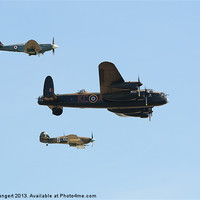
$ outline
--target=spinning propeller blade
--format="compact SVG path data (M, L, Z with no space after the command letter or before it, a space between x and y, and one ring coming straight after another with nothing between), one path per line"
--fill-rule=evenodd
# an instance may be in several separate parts
M91 138L91 146L93 149L93 142L96 140L94 139L93 138L93 133L92 131Z
M147 98L148 92L146 88L145 86L145 103L146 107L148 103L147 100L148 102L148 96Z
M151 122L152 115L153 111L152 108L149 108L149 122Z
M153 113L149 113L149 122L151 122L152 114Z
M55 49L58 48L58 45L55 45L54 41L54 37L53 36L52 45L52 51L54 55L55 53Z
M139 84L138 91L138 95L140 98L140 86ZM141 83L140 80L139 75L138 78L138 82Z

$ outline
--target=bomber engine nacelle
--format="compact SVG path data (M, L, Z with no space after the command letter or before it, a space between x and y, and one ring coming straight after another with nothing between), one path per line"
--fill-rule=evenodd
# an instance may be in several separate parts
M63 108L61 107L56 107L52 108L52 114L58 116L62 114L63 112Z
M139 80L138 82L125 82L112 84L112 87L120 89L131 90L138 90L142 84Z

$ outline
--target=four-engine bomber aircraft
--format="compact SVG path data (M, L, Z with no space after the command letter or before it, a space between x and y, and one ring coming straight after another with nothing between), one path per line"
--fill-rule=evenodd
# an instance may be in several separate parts
M43 54L47 51L48 51L52 50L54 55L55 51L55 49L59 47L58 46L54 44L54 37L52 43L53 44L39 44L34 40L30 40L24 44L5 45L3 45L0 41L0 51L6 51L19 52L23 52L29 54L29 56L34 55Z
M91 143L92 148L93 146L93 142L96 140L93 137L93 133L91 137L92 138L86 137L79 137L76 135L72 134L64 136L57 137L53 138L49 138L51 137L45 132L42 132L40 135L40 142L45 143L48 147L48 144L52 143L65 144L69 144L70 147L75 147L79 149L83 149L89 143Z
M152 112L152 107L163 105L167 103L167 95L162 92L157 92L148 89L140 90L140 87L142 84L139 79L135 82L125 82L124 80L113 63L109 62L102 62L99 66L100 92L101 93L90 93L83 90L77 93L69 94L55 95L54 91L54 87L53 80L51 76L47 76L44 83L43 96L38 98L38 105L47 105L51 109L54 115L61 115L63 111L63 107L91 108L106 108L110 111L120 116L126 116L146 118L149 117L149 120L151 120Z

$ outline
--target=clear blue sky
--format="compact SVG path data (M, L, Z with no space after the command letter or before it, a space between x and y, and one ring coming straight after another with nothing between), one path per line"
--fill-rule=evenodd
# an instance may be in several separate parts
M36 193L96 194L99 199L200 199L199 187L200 183L200 138L199 134L200 66L200 1L194 1L159 1L73 1L38 1L34 2L16 1L0 1L0 20L1 28L0 41L5 44L22 43L34 38L39 43L51 43L54 35L55 43L59 46L54 57L50 51L43 56L31 56L21 53L0 52L1 74L0 82L1 96L0 100L1 106L0 118L1 122L0 147L1 162L0 179L0 194L21 193ZM64 113L60 117L52 116L50 108L37 105L37 97L42 94L44 80L47 75L53 76L56 93L71 93L83 88L92 92L99 92L98 64L103 61L113 61L126 81L132 81L137 80L138 74L145 87L170 94L170 103L164 106L155 108L151 124L148 119L128 118L121 118L109 112L105 109L80 109L64 108ZM96 140L93 149L89 147L83 150L78 150L67 145L51 145L47 147L39 141L39 136L42 131L47 131L52 138L64 134L74 133L80 136L90 136L92 131Z

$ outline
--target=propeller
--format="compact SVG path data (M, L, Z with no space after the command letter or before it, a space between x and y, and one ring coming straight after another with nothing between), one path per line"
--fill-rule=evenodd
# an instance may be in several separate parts
M146 107L148 103L148 92L145 86L145 103Z
M138 80L139 84L138 89L138 95L140 98L140 86L143 84L141 84L139 76L138 75Z
M93 143L95 140L93 137L93 133L92 131L91 138L91 147L93 147Z
M151 122L152 114L153 113L152 108L149 108L149 122Z
M52 51L54 55L55 53L55 49L58 48L58 45L55 45L54 41L54 37L53 36L52 47Z

